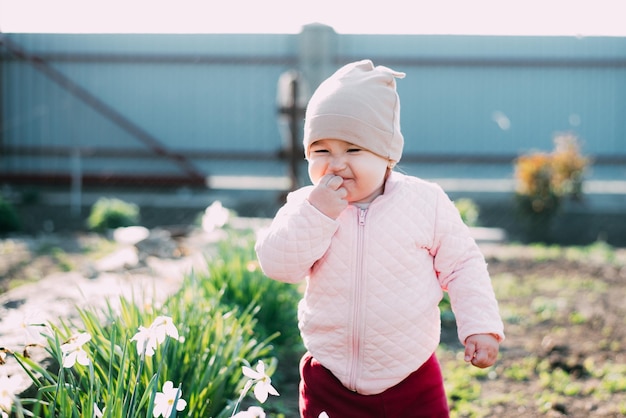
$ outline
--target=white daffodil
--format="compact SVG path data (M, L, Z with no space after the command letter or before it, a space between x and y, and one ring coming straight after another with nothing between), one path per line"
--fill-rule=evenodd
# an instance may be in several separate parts
M137 329L139 330L131 339L131 341L136 341L137 354L141 355L144 351L146 356L153 356L157 345L156 340L152 333L152 329L141 326Z
M154 355L156 347L164 341L167 336L179 340L179 335L177 329L173 323L172 318L165 316L158 316L148 328L141 326L139 327L139 331L130 339L137 342L137 351L140 356L144 351L146 356L150 356Z
M251 379L253 384L255 384L254 389L254 395L259 402L264 403L267 399L269 394L276 396L280 396L275 388L271 385L271 379L265 372L265 366L263 362L259 361L255 371L249 367L245 366L242 367L243 374Z
M181 398L183 392L178 388L174 388L171 381L164 382L163 389L162 387L163 392L157 392L154 403L153 416L156 418L160 416L169 418L174 408L178 411L182 411L186 406L187 402Z
M14 376L10 377L5 375L0 377L0 411L2 418L9 417L8 413L12 411L11 410L15 397L14 391L16 387L18 387L21 381L21 376Z
M46 330L49 334L49 329L41 318L39 313L29 313L24 315L20 324L21 329L22 327L24 338L24 342L25 346L34 345L39 345L44 344L46 340L42 333Z
M264 411L261 407L255 406L250 406L247 411L242 411L234 415L232 418L265 418L266 416L265 412Z
M220 201L214 201L210 206L206 208L204 213L202 217L202 227L205 232L211 232L216 229L224 226L228 221L229 217L229 213L228 209L224 208Z
M94 408L93 417L96 418L101 418L103 417L105 412L106 412L106 405L101 411L99 408L97 404L95 402L94 404Z
M63 368L72 368L76 362L85 366L89 364L89 359L87 353L83 350L83 345L91 340L91 335L87 333L80 333L72 336L68 341L61 345L61 349L63 357Z

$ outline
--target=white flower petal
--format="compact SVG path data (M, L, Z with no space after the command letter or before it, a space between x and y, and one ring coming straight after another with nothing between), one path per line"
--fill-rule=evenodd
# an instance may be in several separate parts
M257 383L254 388L254 394L256 398L259 402L263 403L267 400L268 396L268 392L264 385L261 383Z
M259 374L263 376L266 376L265 371L265 366L263 362L264 361L259 361L257 365L256 369Z
M63 367L65 368L69 368L73 367L76 361L76 353L72 352L68 354L63 358Z
M172 391L173 387L173 383L170 381L166 381L164 384L162 389L164 394L168 394L167 393Z
M84 366L85 366L89 365L90 361L90 360L87 354L84 350L81 349L77 351L76 356L76 361L80 364Z
M245 366L243 366L242 369L243 374L248 377L252 379L257 380L261 379L264 376L260 375L259 374L259 373L249 367Z
M266 383L268 393L275 396L280 396L278 392L270 383Z
M177 411L181 411L184 410L187 404L187 402L183 399L178 399L176 406Z

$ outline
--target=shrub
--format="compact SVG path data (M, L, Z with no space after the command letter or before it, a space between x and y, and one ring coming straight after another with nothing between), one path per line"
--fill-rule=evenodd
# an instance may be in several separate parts
M472 199L466 198L462 198L455 201L453 201L464 223L468 226L478 226L479 208Z
M87 225L90 230L99 232L103 232L109 229L138 225L139 221L139 206L114 198L101 198L92 206L90 214L87 220Z
M554 140L555 147L551 153L535 152L520 156L515 160L516 202L520 213L528 222L529 232L531 237L542 239L549 230L550 223L559 210L563 198L581 199L582 195L582 185L584 172L590 161L581 155L577 137L570 134L562 134L556 136Z
M2 233L18 231L21 227L19 218L15 209L12 204L0 196L0 233Z

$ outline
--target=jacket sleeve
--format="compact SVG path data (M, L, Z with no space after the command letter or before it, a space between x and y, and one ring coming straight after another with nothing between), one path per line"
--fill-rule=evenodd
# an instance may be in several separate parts
M493 334L501 342L504 338L503 325L499 312L499 307L493 289L484 257L475 241L472 237L468 228L463 222L457 209L444 192L440 190L437 200L434 229L434 239L431 251L434 257L434 266L443 289L448 291L453 311L456 317L459 338L462 343L472 334Z
M270 225L267 229L259 231L255 248L261 268L268 277L284 282L295 283L305 278L316 261L324 255L330 246L331 240L338 227L338 222L326 216L310 204L306 198L309 194L303 189L289 194L287 203L280 209Z

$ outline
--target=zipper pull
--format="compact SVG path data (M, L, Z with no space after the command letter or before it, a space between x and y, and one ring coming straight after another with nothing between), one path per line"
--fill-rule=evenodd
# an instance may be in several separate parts
M367 209L360 208L359 219L359 225L361 226L365 225L365 218L367 211Z

